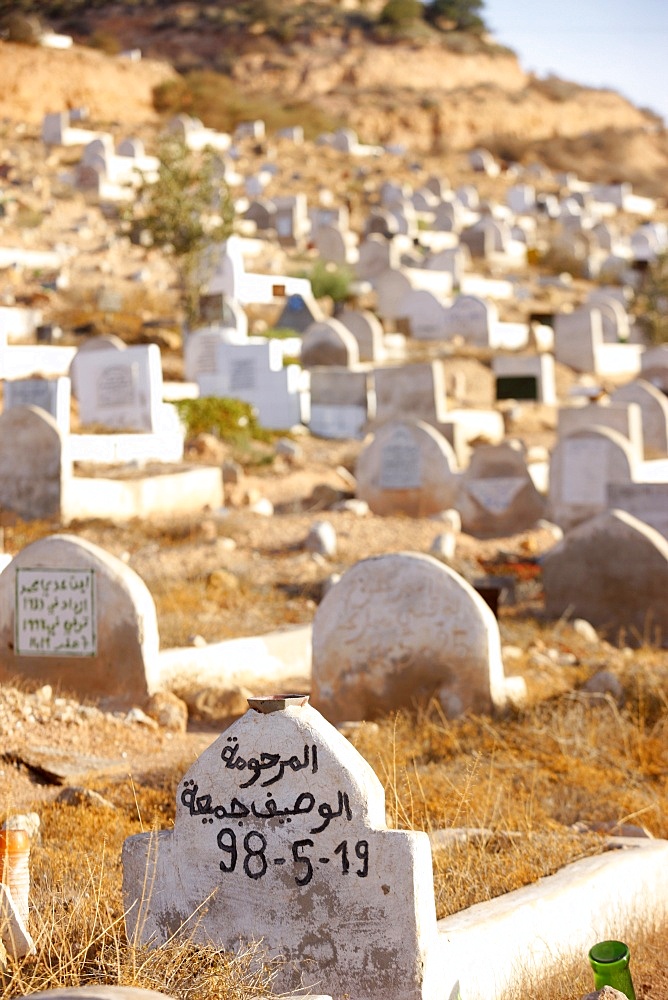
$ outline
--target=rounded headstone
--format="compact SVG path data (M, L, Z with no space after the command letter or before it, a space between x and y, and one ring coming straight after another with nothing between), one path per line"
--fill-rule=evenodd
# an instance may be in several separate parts
M309 367L333 365L347 367L351 367L359 362L359 351L357 342L351 332L339 321L335 319L329 319L324 321L311 324L305 332L302 339L301 362L304 367Z
M498 625L491 610L469 584L454 571L431 556L414 553L398 553L364 559L346 572L320 603L313 622L313 660L312 701L330 722L376 718L437 695L448 714L454 716L466 711L487 712L504 702L504 681Z
M434 428L420 421L399 421L385 423L360 453L355 470L358 498L365 500L373 513L382 515L405 514L414 517L425 517L454 506L457 494L457 462L452 446Z

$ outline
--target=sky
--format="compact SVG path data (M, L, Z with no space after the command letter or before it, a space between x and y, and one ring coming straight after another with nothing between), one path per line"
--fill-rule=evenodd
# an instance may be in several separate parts
M595 87L610 87L620 92L638 106L649 108L661 115L668 123L668 0L485 0L482 12L484 21L497 41L513 49L518 55L522 68L543 77L551 73L568 80Z

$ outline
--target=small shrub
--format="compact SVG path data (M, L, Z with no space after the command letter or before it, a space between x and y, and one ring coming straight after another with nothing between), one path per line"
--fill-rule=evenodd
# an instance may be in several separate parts
M18 13L10 13L4 17L0 23L0 37L9 42L37 46L43 33L39 19L35 16Z
M317 261L309 274L301 273L300 277L306 277L310 280L314 297L318 299L328 296L335 302L345 301L349 296L351 283L353 278L352 272L346 267L338 267L334 264Z
M269 441L271 436L258 422L256 412L251 405L236 399L221 397L202 397L177 401L175 405L189 437L204 433L213 434L222 440L232 444L241 445L252 440Z
M407 26L422 18L423 8L419 0L388 0L381 12L379 18L379 23L400 27Z
M651 262L644 274L639 288L636 294L633 309L640 325L651 344L663 344L668 343L668 253L663 253L657 257L655 261Z

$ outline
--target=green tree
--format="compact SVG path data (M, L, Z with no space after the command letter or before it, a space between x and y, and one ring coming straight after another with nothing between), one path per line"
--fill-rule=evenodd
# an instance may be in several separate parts
M156 178L144 175L136 198L124 219L135 239L164 249L173 256L178 271L187 323L192 322L198 315L200 294L207 280L206 266L208 249L227 238L232 232L234 214L233 203L226 184L222 178L218 160L213 150L207 149L200 153L193 153L178 136L168 135L161 140L158 152L159 165Z
M668 253L662 253L653 261L649 264L636 293L633 307L633 311L637 317L640 325L650 342L654 344L661 344L668 343Z
M425 17L431 23L446 30L469 31L484 31L485 25L480 13L484 6L484 0L433 0L425 6Z

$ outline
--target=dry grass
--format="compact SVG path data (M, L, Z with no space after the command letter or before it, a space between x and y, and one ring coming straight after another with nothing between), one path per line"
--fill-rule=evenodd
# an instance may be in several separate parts
M470 716L451 721L434 704L360 727L351 738L385 783L389 824L428 831L463 829L482 831L464 841L434 852L434 884L439 918L504 893L556 871L564 864L605 849L605 837L594 828L626 823L643 824L654 836L668 838L668 702L665 664L657 651L647 650L617 669L627 695L624 709L610 699L571 691L503 719ZM120 856L123 839L141 829L166 828L173 823L176 786L185 766L141 784L95 784L113 803L116 810L46 805L42 811L43 842L33 850L32 930L37 942L37 954L12 965L2 998L49 987L98 983L131 984L162 990L178 998L229 996L240 1000L269 991L270 974L252 950L237 957L175 940L153 952L131 946L124 937ZM666 928L658 928L652 933L629 934L637 983L652 985L638 995L663 1000L668 995L664 963ZM583 962L525 990L523 996L560 1000L591 990L591 973ZM592 829L583 833L572 828L576 821Z

